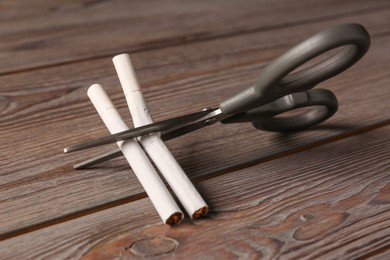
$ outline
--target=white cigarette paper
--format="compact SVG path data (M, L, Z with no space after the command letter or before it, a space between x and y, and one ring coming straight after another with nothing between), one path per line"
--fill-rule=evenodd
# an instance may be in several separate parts
M117 142L118 146L121 150L153 204L164 223L172 225L180 222L183 218L183 214L155 170L137 141L135 140L129 140ZM94 106L111 134L114 134L128 129L127 125L126 125L101 85L95 84L89 88L87 93Z
M140 138L140 142L170 186L191 218L197 218L207 213L208 207L203 199L183 170L161 139L159 134L152 134ZM133 121L135 127L142 126L148 124L153 123L152 119L148 111L143 95L136 78L135 73L128 54L122 54L114 57L113 62L122 86Z

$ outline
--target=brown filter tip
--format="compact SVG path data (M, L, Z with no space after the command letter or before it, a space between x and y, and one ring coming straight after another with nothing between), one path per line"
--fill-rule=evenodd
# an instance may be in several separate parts
M193 219L195 219L203 216L207 214L208 210L208 206L205 206L201 208L194 212L194 214L192 216Z
M172 226L177 224L180 223L183 218L183 214L180 212L176 212L170 216L166 221L166 225L167 224Z

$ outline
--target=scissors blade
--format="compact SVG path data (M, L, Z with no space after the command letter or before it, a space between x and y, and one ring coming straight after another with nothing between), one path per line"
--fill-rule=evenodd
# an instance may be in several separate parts
M218 109L214 109L209 113L206 115L195 120L191 123L186 125L184 125L175 129L171 129L170 131L162 132L161 137L163 141L165 141L173 139L186 134L197 130L207 126L211 125L224 119L225 119L225 116L219 108Z
M166 141L175 138L202 128L206 126L210 125L223 119L224 115L220 109L216 109L204 116L189 124L178 128L174 130L164 132L161 136L162 140ZM118 157L122 155L121 149L116 149L116 150L105 153L92 158L74 165L74 169L78 170L87 168L98 163L102 162Z
M173 131L177 129L184 128L188 125L190 125L206 115L211 113L216 109L208 109L206 110L162 121L131 129L118 133L93 140L70 146L64 149L64 153L68 153L90 148L126 140L142 136L153 133L162 132L162 133L167 132ZM184 132L180 133L180 131L175 134L177 136L184 134ZM175 138L173 134L171 138Z

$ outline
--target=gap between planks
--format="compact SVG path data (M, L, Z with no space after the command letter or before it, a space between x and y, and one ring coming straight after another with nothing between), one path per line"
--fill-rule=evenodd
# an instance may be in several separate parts
M138 53L167 48L189 44L200 42L205 42L217 39L221 39L256 33L274 30L307 24L308 23L325 21L355 15L386 10L390 8L390 5L383 5L385 6L367 8L350 12L345 12L339 14L301 20L284 24L270 25L262 27L253 28L246 30L209 35L197 34L191 35L187 35L170 39L170 38L160 41L154 41L137 44L132 47L115 51L116 52L110 52L99 55L65 61L57 62L36 66L0 72L0 77L2 76L14 74L49 68L89 61L104 59L110 58L120 52L124 53L125 52Z
M127 251L130 246L138 242L147 241L150 247L144 247L139 251L147 253L160 245L152 243L156 237L172 239L180 245L174 251L165 253L181 258L200 258L206 254L215 258L235 257L239 255L250 256L257 255L256 259L262 256L266 259L283 258L294 259L311 258L357 258L369 252L377 252L376 257L385 255L379 250L389 245L388 210L389 179L386 173L389 165L386 156L389 146L386 137L389 129L386 127L321 147L294 155L291 170L286 172L284 168L291 164L291 157L278 160L279 168L272 162L229 174L201 183L199 188L209 195L209 199L214 209L210 217L194 222L187 221L177 229L161 225L156 216L143 213L153 211L150 202L145 199L106 211L21 236L2 242L4 258L19 259L43 257L56 259L60 258L109 259L119 256L136 257ZM148 256L165 256L163 251L151 251ZM317 162L325 158L325 165L318 166ZM263 180L258 179L258 173L264 173Z
M274 160L294 154L307 150L308 150L327 144L335 142L340 140L361 134L390 125L390 120L386 120L381 122L334 136L299 147L295 148L258 159L254 159L226 168L218 169L209 173L202 177L195 178L192 183L195 183L210 179L259 164ZM4 233L0 235L0 241L12 238L18 236L41 229L58 224L89 215L101 211L119 206L136 201L147 197L145 192L137 194L90 208L85 209L40 223L24 227L18 230ZM321 129L321 126L317 127ZM169 186L169 190L171 190Z

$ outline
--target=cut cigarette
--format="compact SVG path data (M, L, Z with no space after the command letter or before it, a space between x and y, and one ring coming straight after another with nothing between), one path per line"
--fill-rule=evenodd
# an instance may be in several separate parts
M173 198L160 178L142 149L136 139L132 140L129 140L117 142L118 146L121 150L137 177L153 204L164 223L171 225L178 224L183 218L183 214ZM114 134L128 129L127 125L126 125L101 85L95 84L89 88L87 93L94 106L111 134Z
M161 139L159 134L152 134L140 138L140 142L170 186L191 218L197 218L207 213L208 207L203 199L183 170ZM136 78L135 73L128 54L122 54L114 57L113 61L125 95L133 121L135 127L143 126L147 124L154 123L148 111L143 95Z

